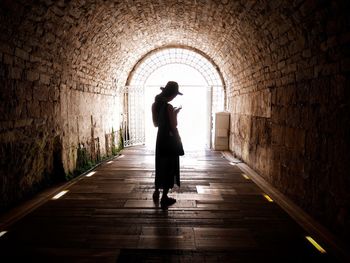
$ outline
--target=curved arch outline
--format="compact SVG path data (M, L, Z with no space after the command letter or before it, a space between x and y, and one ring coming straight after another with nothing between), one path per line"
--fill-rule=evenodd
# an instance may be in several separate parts
M173 48L177 48L184 49L195 52L196 53L202 56L211 63L211 64L217 72L220 78L222 85L224 93L224 101L226 105L226 87L224 79L222 74L219 68L215 63L207 54L200 50L196 48L188 46L182 45L165 45L154 49L150 51L146 54L140 59L139 59L130 72L126 81L126 86L129 86L132 78L134 74L140 65L148 58L160 51Z
M156 68L149 72L150 73L148 77L154 73L154 72L160 68L164 67L168 65L177 64L172 62L170 63L168 63L164 65L162 65L158 68ZM195 68L194 69L198 71L198 72L203 78L204 79L208 82L209 81L207 77L205 76L204 75L202 72ZM194 68L192 67L194 66L189 63L185 63L187 62L181 64Z

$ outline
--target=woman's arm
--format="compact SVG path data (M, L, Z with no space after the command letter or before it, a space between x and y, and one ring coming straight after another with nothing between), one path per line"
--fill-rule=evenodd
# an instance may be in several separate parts
M174 110L173 106L169 104L167 108L167 110L169 118L170 124L170 128L173 134L177 134L178 133L177 130L177 114Z
M152 106L152 117L153 123L155 127L158 127L158 113L156 107L156 103L153 103Z

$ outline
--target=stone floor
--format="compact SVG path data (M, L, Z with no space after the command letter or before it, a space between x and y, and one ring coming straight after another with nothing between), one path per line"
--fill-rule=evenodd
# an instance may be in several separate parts
M162 209L152 201L154 174L154 153L143 147L125 149L121 156L98 167L90 178L85 176L67 189L68 193L56 200L49 200L29 214L11 226L6 234L0 237L0 262L9 262L32 260L36 262L227 262L338 262L330 253L321 254L304 238L308 234L297 224L274 202L269 202L264 196L262 191L237 167L224 158L220 152L208 151L194 151L181 158L181 187L173 189L171 194L178 202L167 210Z

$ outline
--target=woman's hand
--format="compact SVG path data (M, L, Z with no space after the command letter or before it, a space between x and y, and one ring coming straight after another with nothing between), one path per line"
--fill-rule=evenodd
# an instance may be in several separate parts
M179 112L182 108L182 106L178 107L175 107L174 110L175 114L178 114Z

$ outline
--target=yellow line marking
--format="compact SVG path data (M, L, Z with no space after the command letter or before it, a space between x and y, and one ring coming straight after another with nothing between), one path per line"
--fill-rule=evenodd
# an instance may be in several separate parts
M243 173L242 172L242 176L247 180L250 180L249 176Z
M263 194L263 195L267 201L272 202L273 202L273 200L269 195L265 194Z
M310 236L305 236L305 237L318 251L323 254L326 253L326 250L321 247L323 246L321 246Z

